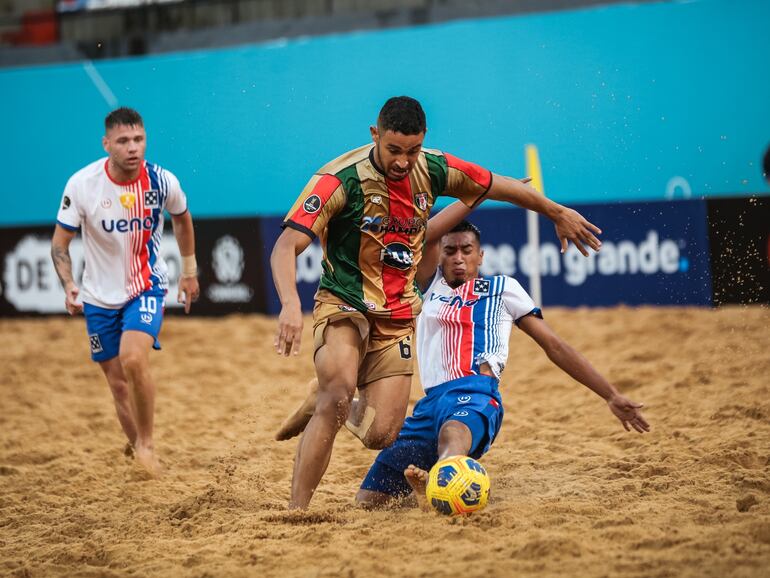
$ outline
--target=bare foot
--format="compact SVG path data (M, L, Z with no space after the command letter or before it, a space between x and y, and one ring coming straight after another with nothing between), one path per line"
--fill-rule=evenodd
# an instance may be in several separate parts
M404 472L405 479L411 487L419 507L424 510L429 510L429 506L427 502L426 493L426 489L429 476L428 472L413 465L409 465Z
M137 463L153 478L157 478L161 476L163 472L161 464L156 457L152 448L137 446L134 450Z
M286 418L275 435L276 441L284 441L292 438L303 432L313 415L316 403L318 390L318 380L314 378L309 385L309 393L307 397L300 406L295 409L290 416Z

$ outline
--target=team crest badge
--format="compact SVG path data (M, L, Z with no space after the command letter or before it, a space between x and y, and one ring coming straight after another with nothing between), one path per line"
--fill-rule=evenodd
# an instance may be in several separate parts
M122 206L127 209L131 209L134 205L136 200L136 195L131 192L126 192L121 194L119 198Z
M321 199L317 194L313 194L304 201L303 206L305 212L309 214L313 214L317 212L321 209L322 204Z
M426 211L428 207L428 194L424 192L420 192L415 194L415 202L418 207L421 211Z
M484 279L474 279L473 293L476 295L489 295L490 282Z
M157 190L148 190L144 192L144 204L146 208L159 208L159 194Z

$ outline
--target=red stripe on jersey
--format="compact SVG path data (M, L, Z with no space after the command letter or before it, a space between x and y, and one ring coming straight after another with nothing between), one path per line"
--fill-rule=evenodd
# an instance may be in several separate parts
M491 183L492 176L491 171L487 170L476 164L465 161L444 152L448 167L457 169L465 174L476 183L485 189L488 189Z
M329 174L325 174L319 180L311 192L305 199L302 204L288 220L289 220L310 230L317 219L326 203L342 182L336 176ZM318 197L318 200L313 199L314 196Z
M151 273L149 263L149 243L152 233L152 229L145 229L142 222L141 233L141 248L139 257L140 261L141 290L142 292L150 288L150 275ZM150 190L151 186L149 175L147 169L143 166L141 177L141 185L139 188L141 210L139 211L142 221L148 217L152 218L152 209L145 208L145 203L144 192Z
M399 269L383 264L382 273L383 288L386 300L385 308L391 310L391 319L408 319L413 317L410 304L400 302L404 293L408 276L408 271ZM414 203L409 176L399 180L386 179L389 196L389 216L393 219L405 221L414 217ZM409 234L402 232L387 232L384 237L383 242L386 247L393 243L400 243L411 248Z
M460 368L460 376L470 375L474 374L471 369L473 363L474 331L472 315L474 308L460 305L460 321L461 341L459 350ZM464 303L471 298L470 290L473 284L466 282L460 295Z
M498 408L499 408L499 403L494 399L490 399L489 404L493 405L493 407Z

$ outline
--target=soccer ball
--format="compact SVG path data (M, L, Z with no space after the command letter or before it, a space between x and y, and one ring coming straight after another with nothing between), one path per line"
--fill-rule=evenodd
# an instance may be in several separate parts
M483 509L487 504L490 488L490 480L484 467L478 461L466 456L454 456L437 462L430 471L426 492L428 503L438 512L445 515L464 515Z

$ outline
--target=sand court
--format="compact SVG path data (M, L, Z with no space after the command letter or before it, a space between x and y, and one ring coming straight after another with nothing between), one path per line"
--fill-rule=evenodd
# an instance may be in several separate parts
M295 359L280 358L271 350L275 319L256 315L206 319L170 317L161 332L162 352L151 357L157 384L156 445L167 475L150 481L123 452L124 442L104 377L90 360L83 319L0 320L0 574L12 576L436 576L605 576L637 577L767 576L770 556L770 309L755 307L669 308L545 309L546 320L627 395L645 403L651 434L626 433L599 398L561 373L524 333L513 331L509 363L500 386L507 412L500 437L484 460L492 479L492 499L487 510L466 519L449 519L416 511L363 512L352 506L354 493L375 455L344 430L339 435L329 469L307 513L286 512L296 440L276 443L271 436L286 414L305 394L304 384L312 375L310 323L306 318L302 355ZM421 394L415 379L412 400Z

